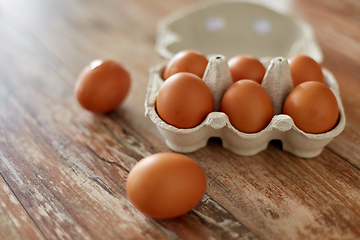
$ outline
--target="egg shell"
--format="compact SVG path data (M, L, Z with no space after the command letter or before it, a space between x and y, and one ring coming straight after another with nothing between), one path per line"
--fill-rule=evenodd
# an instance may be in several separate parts
M322 68L326 84L333 92L337 100L339 108L339 121L335 128L328 132L320 134L308 134L297 128L290 117L281 113L283 103L286 97L293 87L289 66L285 59L295 54L306 54L318 62L322 61L323 55L316 41L311 28L307 23L298 19L294 19L268 8L264 5L252 4L246 1L226 1L224 2L193 6L173 13L161 20L158 26L159 31L156 48L159 54L169 60L176 52L187 48L198 49L208 56L209 62L203 77L211 91L214 99L214 109L200 125L189 129L179 129L166 123L160 119L155 110L155 102L157 94L163 82L161 75L167 60L150 69L150 75L145 103L145 115L149 116L160 132L169 148L178 152L192 152L206 146L209 137L219 137L222 141L222 146L236 154L246 156L254 155L267 148L269 142L274 139L281 140L283 150L291 153L298 157L311 158L320 154L322 150L333 138L341 133L345 126L345 116L336 79L327 69ZM248 54L259 57L261 61L267 70L261 85L265 88L271 99L275 114L268 126L260 132L248 134L239 131L232 126L226 114L217 111L223 94L232 83L230 72L227 61L231 57L244 51L239 46L246 48ZM277 44L277 51L269 53L268 46L258 45L254 42L238 42L232 46L229 40L233 37L232 32L237 32L242 35L253 34L251 28L244 26L241 30L237 25L233 27L232 22L245 22L249 23L249 19L255 19L260 17L272 21L276 36L271 33L262 35L263 42L273 43L280 39L282 44ZM230 29L216 32L200 31L204 36L189 38L189 34L197 31L185 28L186 24L191 27L204 27L197 23L216 16L224 17L227 25ZM213 25L222 25L220 21ZM216 42L221 40L223 44ZM211 48L215 43L216 47ZM189 25L189 21L194 23Z
M201 200L206 190L207 184L206 177L202 169L197 163L187 156L178 153L168 152L153 154L146 157L139 161L131 170L127 178L126 187L127 194L131 202L138 210L147 215L154 218L170 218L182 215L194 208Z

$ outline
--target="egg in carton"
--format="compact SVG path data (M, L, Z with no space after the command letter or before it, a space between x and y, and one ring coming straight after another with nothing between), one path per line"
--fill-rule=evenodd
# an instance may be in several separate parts
M318 62L322 62L322 53L315 40L311 27L305 22L287 16L272 10L261 4L254 4L244 1L229 1L196 6L171 14L159 22L159 30L156 48L160 55L169 59L177 52L186 49L196 49L208 55L209 61L203 77L213 96L215 111L209 114L203 122L194 128L184 129L177 128L164 122L157 114L155 106L157 95L164 81L162 75L166 62L160 64L151 69L145 104L145 115L150 117L164 138L168 147L175 151L185 153L195 151L206 146L209 138L214 137L221 138L223 147L239 155L248 156L256 154L266 148L271 140L281 140L283 149L299 157L308 158L314 157L321 153L322 149L336 136L342 132L345 126L345 116L339 93L338 85L333 75L326 69L322 69L326 84L334 94L337 100L339 108L339 119L337 125L331 131L320 134L309 134L297 128L290 116L281 114L283 104L286 97L293 88L289 66L285 57L268 57L274 55L289 57L300 52L310 56ZM232 126L227 115L219 110L222 96L232 83L227 57L243 51L246 45L246 52L258 57L267 70L263 80L261 84L267 92L272 102L274 112L274 116L266 128L256 133L244 133L239 131ZM240 30L235 35L250 36L251 41L245 38L239 38L237 43L232 42L234 30ZM249 27L244 26L240 29L235 23L246 22ZM257 21L262 21L262 25L256 25ZM222 54L210 54L215 51Z

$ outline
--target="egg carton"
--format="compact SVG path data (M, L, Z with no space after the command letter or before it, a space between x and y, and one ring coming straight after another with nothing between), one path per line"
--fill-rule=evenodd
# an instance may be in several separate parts
M196 5L174 12L159 21L156 48L157 52L166 59L173 57L177 52L187 49L195 49L205 54L209 60L203 79L211 91L214 99L214 112L210 113L204 121L196 127L188 129L180 129L166 123L157 114L155 104L158 92L163 83L162 74L167 61L159 64L151 69L145 104L145 113L157 127L169 148L177 152L185 153L195 151L206 146L209 138L214 137L221 138L223 147L239 155L248 156L256 154L266 148L271 140L282 140L282 149L300 157L307 158L314 157L321 153L322 149L336 136L342 132L345 126L345 116L339 93L338 85L333 75L326 69L322 69L326 84L336 96L339 108L339 120L335 128L328 132L320 134L312 134L306 133L296 127L290 116L281 114L282 106L286 97L293 87L289 67L286 59L292 55L301 53L309 56L320 63L324 57L317 43L311 27L304 21L283 14L268 7L269 2L260 0L255 4L248 1L225 1ZM262 83L272 102L275 114L268 126L258 133L244 133L239 131L232 126L226 114L218 111L223 94L232 83L229 67L226 60L237 54L250 54L259 58L267 70Z
M326 84L334 94L337 100L339 108L339 120L335 128L328 132L320 134L312 134L306 133L297 127L290 116L281 113L283 104L286 97L293 88L288 62L285 58L280 57L272 59L269 64L266 58L260 60L267 69L267 71L261 84L268 94L272 102L274 111L274 115L271 121L266 128L259 132L255 133L244 133L239 131L232 126L227 115L219 111L221 99L224 93L232 83L230 72L225 56L220 55L210 57L203 79L212 93L214 101L214 107L215 111L209 114L203 122L194 128L184 129L177 128L164 122L158 115L156 111L155 104L157 95L164 81L161 76L165 66L165 62L152 69L145 103L146 111L145 115L149 116L164 138L168 147L177 152L187 153L195 151L206 146L209 138L213 137L217 137L221 138L223 147L239 155L248 156L253 155L267 148L268 144L271 140L281 140L283 149L299 157L308 158L314 157L320 154L324 146L328 144L332 139L343 131L345 124L345 116L343 106L340 98L338 85L333 75L326 69L322 69Z

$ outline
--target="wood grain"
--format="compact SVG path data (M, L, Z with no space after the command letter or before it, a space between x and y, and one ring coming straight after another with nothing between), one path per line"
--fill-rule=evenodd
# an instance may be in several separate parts
M128 200L125 189L127 175L137 161L152 153L169 151L154 125L144 114L144 105L149 68L163 60L154 51L157 21L168 13L192 3L207 1L123 0L86 1L80 0L1 0L0 6L0 239L183 239L360 239L360 94L360 31L360 3L356 0L288 1L287 10L307 20L313 27L325 57L322 65L331 71L338 81L347 121L345 130L326 147L320 156L312 159L301 159L281 150L281 142L273 141L266 150L252 157L237 156L221 147L221 139L210 139L207 147L188 155L202 166L208 181L207 192L198 206L188 213L177 218L162 220L148 218L136 210ZM97 115L81 109L73 95L73 86L78 74L85 65L96 58L110 58L121 61L127 66L133 80L130 94L124 104L111 114ZM284 1L274 1L280 5Z

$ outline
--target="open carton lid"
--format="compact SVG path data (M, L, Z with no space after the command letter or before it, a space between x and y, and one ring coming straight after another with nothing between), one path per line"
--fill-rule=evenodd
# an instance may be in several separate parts
M249 54L259 58L267 58L271 59L280 56L286 58L296 54L304 54L310 56L320 64L323 59L323 55L310 25L299 19L288 16L276 10L268 8L269 3L262 1L256 1L256 3L244 0L238 0L236 1L225 1L194 5L174 12L159 21L156 49L160 56L169 59L181 50L190 49L197 50L206 55L220 54L228 58L240 54Z

